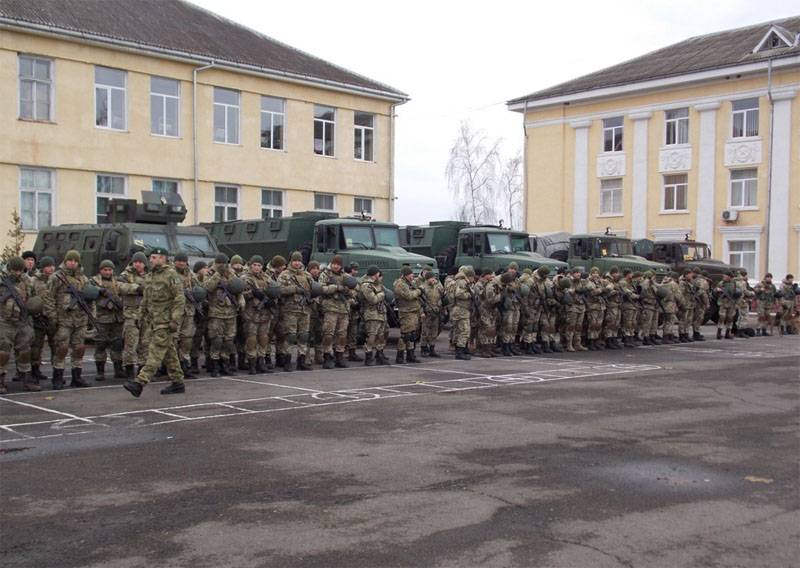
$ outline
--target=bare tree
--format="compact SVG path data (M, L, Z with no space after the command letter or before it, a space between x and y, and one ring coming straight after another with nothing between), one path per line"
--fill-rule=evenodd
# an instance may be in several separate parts
M483 131L473 131L468 121L461 121L459 134L452 147L446 169L449 189L456 200L456 215L475 224L496 222L495 200L497 176L499 139L491 141Z
M502 165L498 186L499 193L502 198L504 212L507 212L507 223L509 228L521 228L522 224L523 187L522 170L522 158L521 153L517 153L516 155L505 160Z

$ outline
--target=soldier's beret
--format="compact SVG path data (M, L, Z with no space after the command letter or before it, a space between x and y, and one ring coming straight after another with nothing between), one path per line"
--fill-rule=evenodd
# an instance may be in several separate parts
M146 264L147 262L147 258L143 252L139 251L139 252L134 253L132 257L131 262L141 262Z
M403 266L401 270L401 274L404 276L406 276L413 273L412 269L408 266Z
M513 261L508 264L507 269L512 270L519 270L519 266L517 262Z
M180 252L175 255L173 260L176 261L188 262L188 256L185 252Z
M282 267L286 265L286 261L284 257L280 255L277 255L272 258L270 264L273 268L277 268Z
M301 261L303 260L302 255L299 251L296 251L292 252L290 257L290 261Z
M320 267L319 262L315 260L310 260L307 266L308 271L309 270L313 269L317 269Z
M33 251L27 250L29 251L24 251L20 257L24 260L29 258L33 258L34 260L37 258L35 253Z
M197 273L202 269L207 267L207 265L204 261L200 260L200 261L195 262L193 266L193 272Z
M67 252L64 258L65 261L70 260L78 262L80 262L81 259L80 254L77 250L72 249Z
M214 262L217 264L226 264L229 262L229 258L226 254L222 253L220 253L215 256Z
M156 246L158 247L153 247L150 251L150 255L161 255L168 256L169 252L166 248Z
M330 262L330 264L337 264L341 266L343 265L343 260L341 256L341 255L336 254L338 255L334 255Z
M230 258L230 264L244 264L244 260L243 259L240 255L237 254Z
M23 259L18 256L14 256L8 261L7 266L8 270L13 271L25 271L25 264Z
M106 260L101 261L99 265L99 269L107 268L111 268L113 270L115 267L114 263L110 260L108 259L104 259Z
M367 275L369 276L373 276L379 273L379 269L378 267L374 265L370 265L367 269Z
M547 276L550 272L549 266L543 265L537 269L537 273L542 276Z
M44 268L50 266L54 266L55 264L53 257L49 256L44 256L39 262L39 266L40 268Z
M258 255L252 255L249 261L249 264L261 264L263 267L264 261L264 260L262 256Z

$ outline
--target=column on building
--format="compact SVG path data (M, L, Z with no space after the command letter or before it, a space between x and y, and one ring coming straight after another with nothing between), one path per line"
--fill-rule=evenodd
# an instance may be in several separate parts
M700 113L700 123L697 196L696 228L695 232L697 240L708 243L712 247L714 242L715 210L716 124L716 114L720 106L720 102L714 102L696 105L695 109Z
M628 115L634 123L634 133L633 162L632 173L633 177L631 239L647 238L647 204L648 182L648 125L652 112L641 112Z
M573 210L572 233L585 233L588 229L588 182L589 166L588 143L588 131L591 124L590 120L571 121L570 125L575 131L574 185L573 198Z
M771 185L770 191L768 244L768 263L767 270L782 277L789 271L789 260L788 256L789 242L790 180L791 124L791 103L796 94L795 90L772 94L772 98L774 106L773 127L770 149Z

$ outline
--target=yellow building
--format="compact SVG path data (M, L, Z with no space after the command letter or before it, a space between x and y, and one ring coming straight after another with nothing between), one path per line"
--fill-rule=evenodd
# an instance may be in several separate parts
M394 107L409 99L404 93L290 47L181 0L88 0L66 4L57 0L22 2L0 0L0 191L0 234L5 234L12 209L20 211L27 234L25 246L32 246L38 228L50 224L103 222L106 200L117 195L137 199L144 190L180 193L188 208L187 223L284 215L303 210L332 210L344 216L364 212L382 220L393 218L393 171Z
M681 239L687 233L711 246L714 257L748 268L749 277L756 280L769 270L778 278L800 271L800 43L800 16L781 20L692 38L609 68L508 102L508 109L524 114L526 183L525 222L529 232L568 231L575 233L604 231L607 227L630 238Z

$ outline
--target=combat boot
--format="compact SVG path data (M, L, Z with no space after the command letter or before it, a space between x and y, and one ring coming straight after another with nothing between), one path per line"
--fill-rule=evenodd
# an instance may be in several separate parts
M429 355L429 347L426 345L421 345L420 348L420 356L423 357L428 357Z
M355 362L362 362L363 358L358 355L355 348L352 348L348 350L348 361Z
M366 351L364 361L365 366L375 366L376 364L374 357L374 355L372 351Z
M256 358L254 357L249 357L248 360L248 374L250 375L254 375L258 374Z
M302 371L311 371L312 367L306 363L306 355L298 355L296 369Z
M601 338L596 339L596 348L601 351L606 349L606 345L605 341Z
M32 374L36 379L40 381L44 380L48 380L48 377L47 377L41 373L41 369L39 364L33 364L32 367Z
M416 356L415 351L415 349L411 349L406 351L406 362L409 363L418 363L419 361Z
M573 339L573 345L576 351L587 351L588 349L582 343L582 338L580 335L576 335Z
M541 352L546 354L551 353L553 353L553 349L551 347L551 343L549 342L543 342L541 348Z
M542 354L543 350L541 345L535 341L531 342L530 346L532 354Z
M127 378L121 361L113 361L114 373L114 378L118 379Z
M215 378L220 376L218 364L218 360L208 359L206 362L206 366L210 376Z
M171 383L160 390L160 394L164 395L175 394L180 394L185 393L185 384L182 382L179 383L175 382L169 382Z
M220 376L230 376L230 370L227 364L229 362L221 357L216 360L216 366Z
M334 358L335 362L335 367L338 368L348 368L348 364L344 361L344 352L339 352L337 351Z
M731 333L730 329L726 329L725 332L725 339L734 339L734 338Z
M90 385L81 378L82 371L82 367L73 367L71 371L71 381L70 386L74 388L82 388L87 387Z
M21 374L21 378L23 385L23 390L33 392L37 392L41 391L41 387L38 383L38 380L34 378L30 372L24 372Z
M64 388L64 384L63 377L64 369L53 369L52 385L54 390L60 390Z
M143 390L144 386L143 384L132 380L128 380L123 384L123 388L133 395L134 397L139 398Z
M700 332L696 331L695 330L692 337L693 341L697 342L706 340L705 339L704 337Z
M269 374L273 372L266 364L264 357L257 357L256 362L256 369L258 373L264 373Z
M470 360L471 356L467 353L466 352L465 348L461 347L457 347L456 350L455 359L460 360Z
M594 351L598 350L597 344L597 340L595 339L587 339L587 343L586 348L590 351Z
M290 372L295 371L291 359L292 359L291 354L283 354L282 357L283 366L282 367L284 372Z
M130 364L124 366L125 371L125 375L128 380L133 380L135 376L134 371L134 365Z
M246 354L242 352L237 352L237 369L245 371L249 368Z
M395 360L395 364L405 364L405 351L398 349Z
M723 336L722 328L718 328L717 330L716 337L717 340L721 340Z
M574 346L574 342L570 340L569 340L566 345L564 351L569 352L575 352L577 351Z
M199 370L198 359L197 357L191 357L190 360L190 369L193 373L198 374L199 374Z
M434 358L441 358L441 355L437 352L435 350L435 346L431 345L428 352L429 357Z
M325 353L323 357L323 361L322 368L325 369L333 369L334 367L334 362L333 357L330 353Z
M96 373L97 371L96 381L100 382L105 381L104 371L105 367L105 362L103 361L96 361Z
M190 360L186 359L181 359L181 367L184 374L184 378L188 379L192 379L197 378L197 376L192 369L191 366Z
M765 337L770 335L767 330L767 328L761 328L761 336L763 336Z
M266 354L264 358L264 361L265 367L267 371L265 372L272 372L272 371L275 367L273 364L272 359L270 354Z
M0 395L4 395L8 393L7 388L5 382L5 374L1 374L3 375L0 375Z
M626 348L634 348L635 346L634 341L633 343L632 337L628 336L625 336L623 340L623 346Z
M509 346L509 350L513 356L519 356L523 355L523 352L517 347L516 343L510 341Z
M376 352L376 363L379 365L390 365L390 363L388 359L385 355L382 349Z
M662 339L658 334L654 334L650 336L652 344L655 345L662 345Z
M564 351L559 341L552 341L551 340L550 345L552 352L556 353L560 353Z

